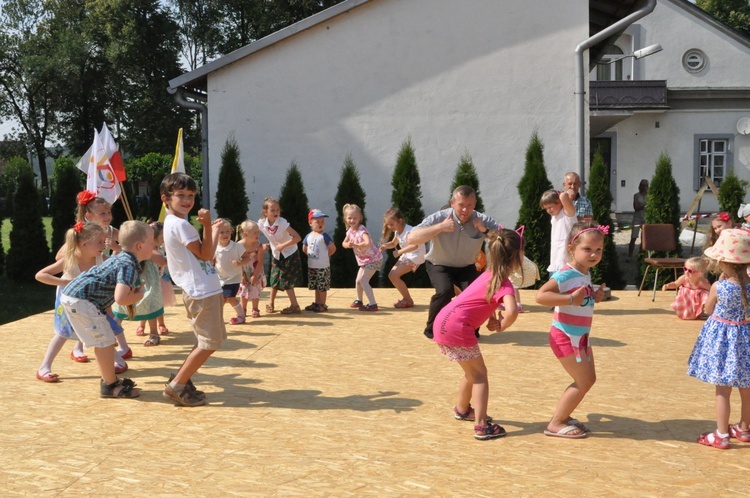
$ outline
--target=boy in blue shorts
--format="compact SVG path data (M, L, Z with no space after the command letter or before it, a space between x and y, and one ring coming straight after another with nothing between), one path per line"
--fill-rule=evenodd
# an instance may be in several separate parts
M150 258L154 247L153 229L146 223L139 221L127 221L121 225L119 232L119 243L123 250L100 265L95 266L75 278L63 289L60 301L72 327L86 348L93 347L102 378L100 384L100 397L105 398L134 398L139 396L140 390L134 388L136 384L128 378L117 379L114 365L116 340L112 325L107 317L108 308L115 302L125 306L135 304L143 297L144 291L139 282L140 262Z
M197 219L203 227L203 240L187 218L194 204L197 187L195 181L185 173L173 173L164 178L160 187L161 199L166 207L167 215L164 221L163 234L170 276L181 289L186 311L197 340L196 345L178 371L165 386L162 397L183 406L200 406L206 403L205 394L197 390L190 378L220 346L227 336L223 318L223 292L219 278L211 262L214 256L218 238L218 230L214 230L209 210L199 209Z

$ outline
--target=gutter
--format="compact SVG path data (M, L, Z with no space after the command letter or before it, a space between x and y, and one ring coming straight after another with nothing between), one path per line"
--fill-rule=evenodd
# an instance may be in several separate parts
M647 0L644 6L612 25L580 43L575 49L575 69L576 73L575 86L576 124L576 141L578 170L582 183L582 191L585 184L585 93L584 52L596 44L619 32L623 31L629 26L652 12L656 6L657 0Z
M206 97L202 95L182 89L169 87L167 91L174 96L177 103L183 107L200 111L201 115L201 151L202 173L202 188L201 203L203 208L210 209L210 196L208 152L208 110L205 104ZM186 97L193 99L192 101L187 99Z

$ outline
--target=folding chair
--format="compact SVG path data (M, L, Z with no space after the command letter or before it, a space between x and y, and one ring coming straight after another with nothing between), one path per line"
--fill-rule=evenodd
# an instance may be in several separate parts
M648 255L644 260L649 266L646 269L639 289L638 296L640 296L642 290L650 269L655 268L654 286L652 300L654 302L658 278L660 269L673 269L675 281L677 278L677 270L682 268L687 260L683 258L652 258L653 252L670 252L676 249L675 227L670 224L644 224L641 228L641 234L642 248L647 251Z

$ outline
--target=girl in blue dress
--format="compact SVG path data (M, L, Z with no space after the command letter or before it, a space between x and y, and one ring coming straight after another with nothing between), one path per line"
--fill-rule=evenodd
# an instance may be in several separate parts
M717 427L715 431L701 434L697 443L721 449L729 449L731 437L740 442L750 442L750 308L748 302L750 291L750 279L747 272L750 265L750 232L738 229L726 229L721 232L716 243L704 251L706 256L717 261L726 278L712 284L704 311L710 315L699 335L688 362L688 375L715 385ZM741 408L739 422L730 426L730 399L733 386L739 388Z

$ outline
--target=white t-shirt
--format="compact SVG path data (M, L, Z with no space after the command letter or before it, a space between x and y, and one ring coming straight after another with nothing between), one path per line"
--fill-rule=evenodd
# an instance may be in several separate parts
M245 251L242 245L234 241L230 240L226 247L217 244L215 255L215 262L216 270L222 286L230 284L236 284L241 282L242 276L242 267L232 264L232 260L240 260Z
M322 269L330 266L329 250L328 247L331 242L333 242L329 234L325 233L310 232L305 237L302 243L303 246L307 246L307 260L308 268Z
M266 236L271 247L273 258L279 261L281 253L286 258L290 256L296 252L298 248L296 243L285 248L280 252L276 249L277 245L285 242L293 238L286 229L291 226L284 217L279 217L273 225L269 225L266 218L259 219L258 224L262 233Z
M221 285L214 266L209 262L200 260L186 247L190 242L200 241L200 237L196 229L187 221L172 214L167 214L164 223L164 244L167 254L168 268L172 279L188 296L194 299L201 299L222 293Z
M571 229L577 221L576 215L570 216L566 216L562 208L557 215L551 217L551 226L550 264L547 269L550 274L559 270L565 265L567 258L567 252L568 236Z
M426 248L425 244L419 244L415 250L401 255L399 259L402 257L412 263L419 265L423 264L425 260ZM413 228L410 224L405 224L403 232L400 233L396 232L396 236L399 242L399 247L403 248L408 246L407 237L408 234Z

